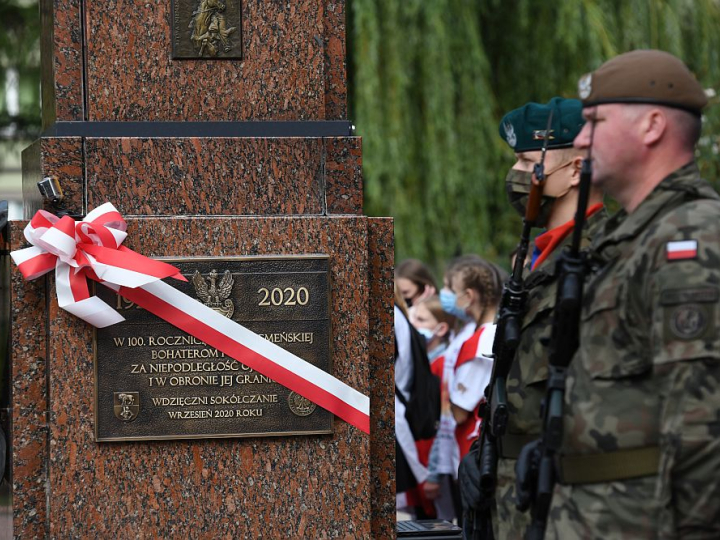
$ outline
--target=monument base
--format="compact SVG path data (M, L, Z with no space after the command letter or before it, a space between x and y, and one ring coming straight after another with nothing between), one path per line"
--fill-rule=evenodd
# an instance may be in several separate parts
M388 307L392 302L392 220L350 216L130 218L126 246L150 257L328 254L331 278L332 372L339 379L371 397L371 437L336 418L333 434L235 439L212 439L95 443L93 419L94 380L93 359L93 328L58 307L52 277L26 282L15 268L11 275L12 357L12 425L13 535L17 537L203 537L214 538L265 537L319 538L323 537L394 538L394 460L392 395L392 321ZM11 249L26 247L21 222L10 223Z

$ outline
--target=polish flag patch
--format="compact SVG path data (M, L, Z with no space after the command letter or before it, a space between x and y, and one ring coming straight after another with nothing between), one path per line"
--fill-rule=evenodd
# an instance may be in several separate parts
M693 259L697 258L698 246L698 242L695 240L687 240L685 241L676 241L668 242L666 248L667 260L680 260Z

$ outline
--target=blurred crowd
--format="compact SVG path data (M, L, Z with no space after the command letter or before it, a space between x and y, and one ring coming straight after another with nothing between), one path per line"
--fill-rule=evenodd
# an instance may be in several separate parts
M481 409L484 405L483 392L490 379L492 367L491 354L495 331L494 321L507 272L477 255L465 255L448 262L440 285L426 265L417 259L405 260L397 266L395 274L395 333L397 350L395 368L396 399L395 404L397 455L397 508L419 519L435 518L461 521L461 506L457 482L459 462L468 452L472 443L479 435ZM427 363L440 386L440 414L434 436L427 438L418 437L407 419L406 408L424 406L431 409L434 403L412 393L419 386L416 371L422 369L423 363ZM422 348L412 346L414 337L422 343Z

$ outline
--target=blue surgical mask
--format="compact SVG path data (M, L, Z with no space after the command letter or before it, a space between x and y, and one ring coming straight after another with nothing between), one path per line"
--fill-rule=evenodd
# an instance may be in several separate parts
M417 328L418 333L425 338L426 342L430 342L433 338L435 334L433 330L426 328Z
M456 317L464 321L468 321L472 318L466 313L464 309L457 306L457 295L453 291L446 289L441 289L439 296L442 309L447 313Z

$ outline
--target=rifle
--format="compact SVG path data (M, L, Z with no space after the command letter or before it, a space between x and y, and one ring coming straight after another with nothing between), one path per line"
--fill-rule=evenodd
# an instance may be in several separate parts
M525 540L543 540L554 487L557 481L556 459L563 441L563 414L565 385L568 368L579 345L579 323L582 304L583 285L586 266L585 255L580 249L585 222L592 175L592 144L595 126L593 121L591 128L590 144L587 157L583 160L575 222L571 244L563 252L556 263L558 280L551 336L549 344L549 370L546 394L541 411L543 420L541 439L524 447L517 464L518 488L518 510L525 511L532 506L532 520L525 534Z
M480 449L478 453L478 466L480 473L480 492L485 503L480 509L476 509L473 518L473 531L483 534L482 538L492 538L491 504L494 499L497 482L498 441L505 434L508 417L506 381L520 341L522 320L524 316L527 293L524 287L523 272L530 241L530 233L540 214L540 206L545 179L544 166L553 114L552 109L549 114L545 138L540 161L534 165L533 170L536 181L532 183L525 214L522 231L512 272L504 286L499 308L496 332L493 344L493 367L490 381L485 390L486 405L483 410L480 441Z

